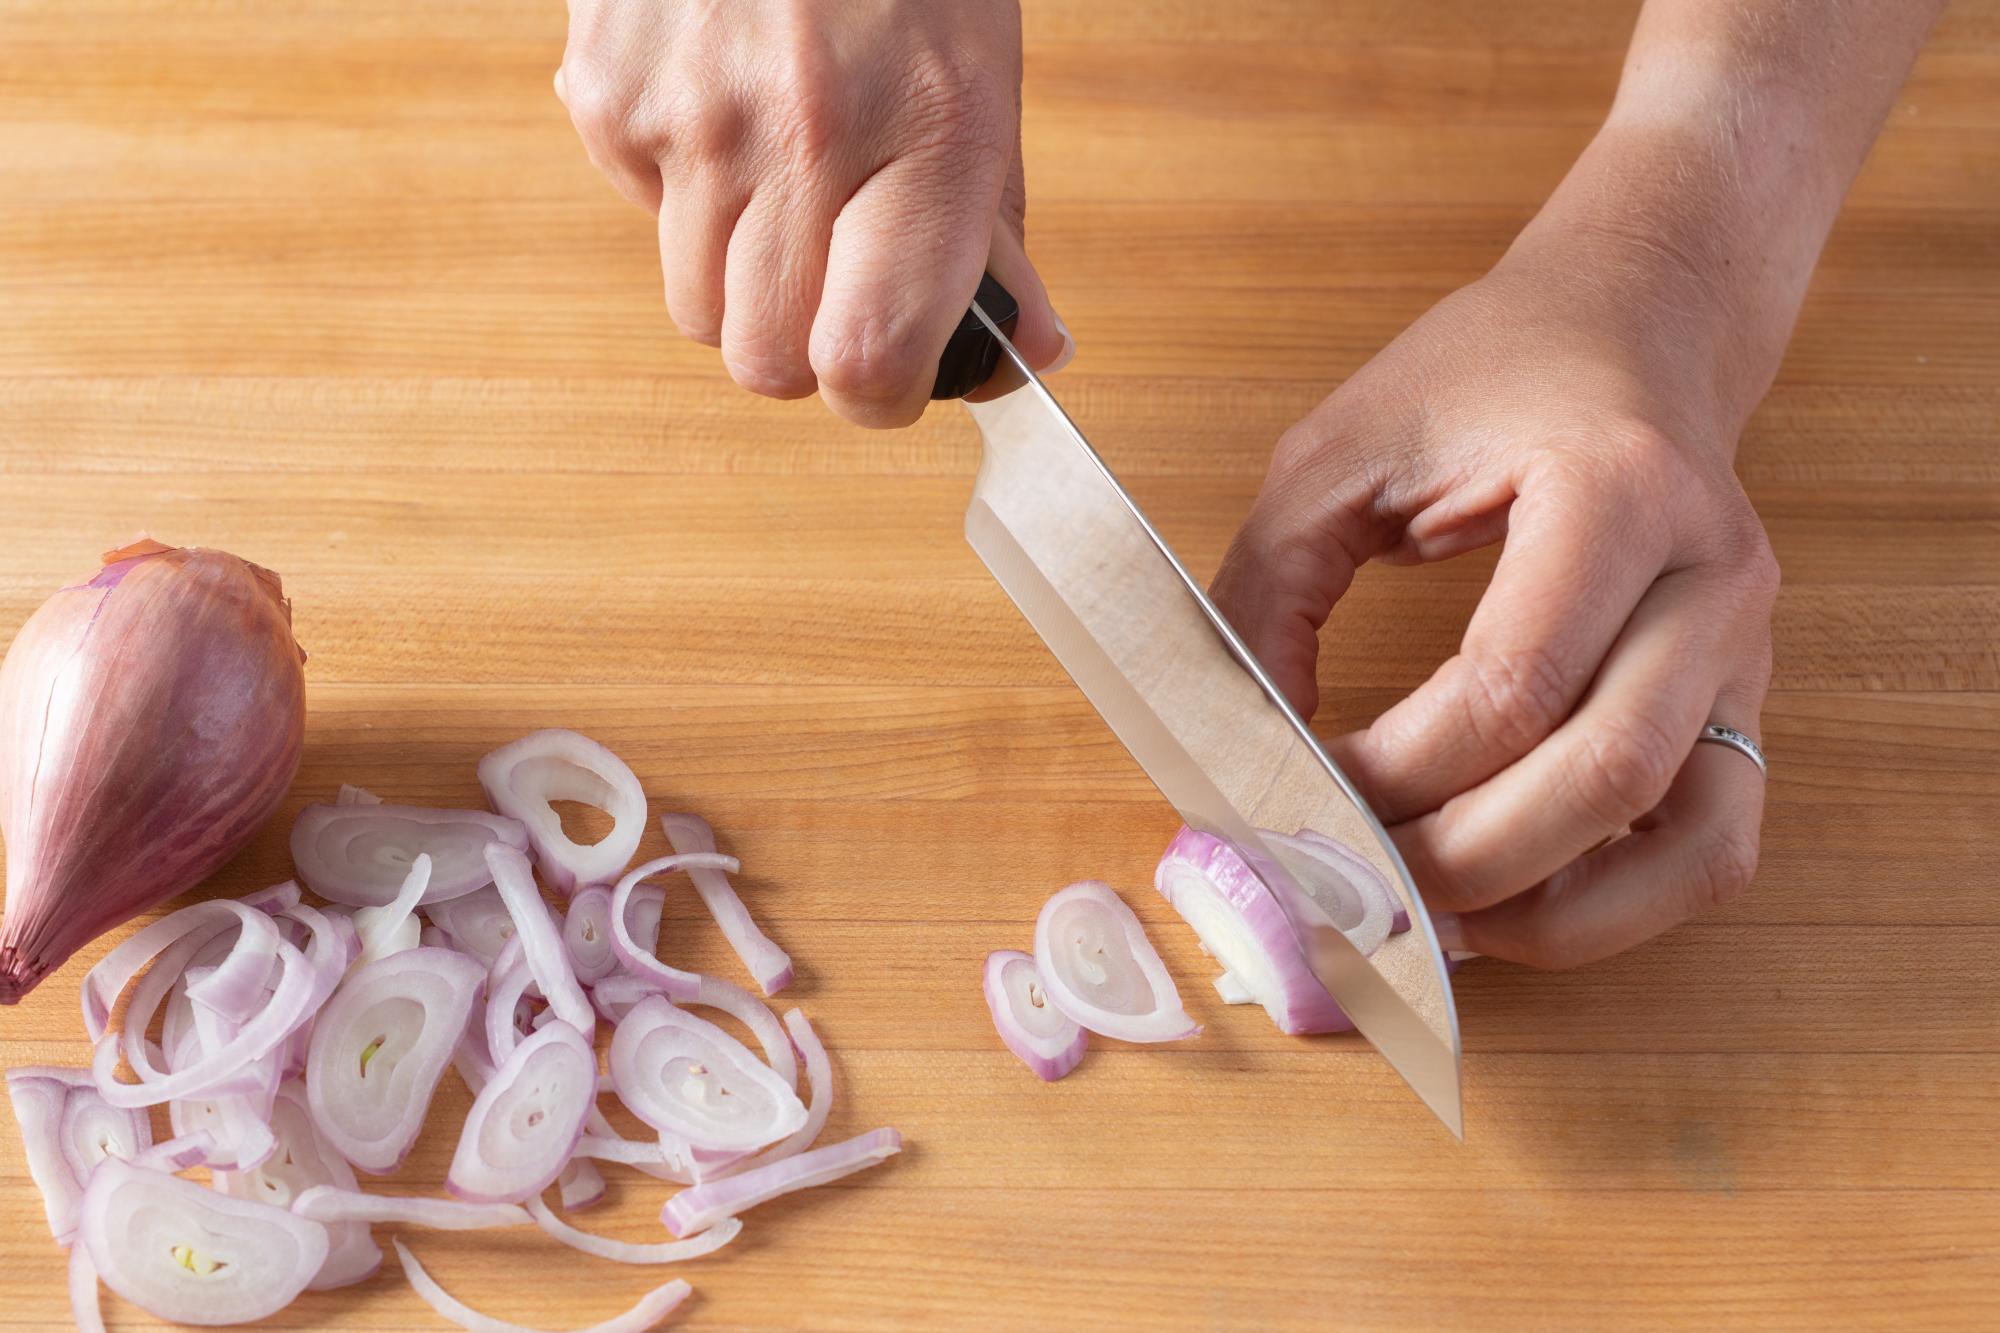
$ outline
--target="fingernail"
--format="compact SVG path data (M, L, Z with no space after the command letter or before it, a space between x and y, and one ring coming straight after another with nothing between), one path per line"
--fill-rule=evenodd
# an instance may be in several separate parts
M1444 952L1462 951L1466 948L1460 918L1456 913L1440 912L1431 914L1430 921L1440 949Z
M1055 359L1039 373L1050 376L1060 371L1068 365L1075 355L1076 347L1074 338L1061 318L1052 311L1055 325L1063 340L1063 348Z

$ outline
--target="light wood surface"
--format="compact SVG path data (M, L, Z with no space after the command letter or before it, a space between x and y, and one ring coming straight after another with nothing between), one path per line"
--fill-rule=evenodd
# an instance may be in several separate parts
M836 1136L893 1123L911 1146L890 1166L756 1213L738 1244L682 1270L700 1293L680 1322L696 1328L1995 1327L2000 1315L2000 231L2000 4L1962 0L1935 38L1836 229L1778 385L1744 440L1740 466L1783 561L1764 868L1744 901L1621 959L1558 977L1482 962L1460 974L1469 1142L1457 1146L1355 1039L1291 1040L1213 998L1203 959L1148 886L1173 820L958 537L977 444L955 408L893 436L847 430L814 403L768 404L733 391L707 350L676 341L660 306L652 227L594 176L550 90L564 15L550 0L0 0L0 633L134 530L231 549L283 572L312 661L308 751L289 810L350 780L412 802L474 801L476 757L530 727L576 726L627 757L659 806L699 810L746 863L746 897L802 967L794 995L837 1054ZM1212 568L1279 432L1436 298L1484 270L1560 175L1607 104L1634 6L1602 0L1026 0L1031 244L1081 351L1056 389L1198 571ZM1024 942L1043 896L1076 877L1107 877L1144 916L1207 1034L1173 1050L1098 1046L1071 1079L1044 1088L999 1047L978 994L978 959ZM1323 728L1363 723L1452 651L1491 554L1428 570L1366 570L1327 639ZM477 1306L538 1327L603 1319L664 1275L580 1257L530 1233L413 1237L437 1277ZM46 1330L67 1324L62 1261L0 1117L0 1325ZM84 958L0 1020L3 1062L83 1060L75 993ZM296 1304L280 1327L414 1329L436 1324L395 1274ZM661 1187L621 1174L594 1227L654 1239ZM670 956L735 974L691 896L673 901ZM434 1187L467 1098L448 1077L428 1144L397 1182ZM288 874L281 821L212 886L236 893ZM114 1328L151 1325L108 1298Z

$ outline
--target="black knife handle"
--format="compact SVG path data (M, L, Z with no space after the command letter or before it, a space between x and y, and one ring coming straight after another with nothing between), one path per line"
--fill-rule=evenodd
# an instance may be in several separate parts
M931 398L937 400L961 398L986 382L994 372L999 359L999 346L975 314L969 308L949 339L940 358ZM975 295L976 303L1010 339L1015 331L1019 310L1017 300L990 274L984 274Z

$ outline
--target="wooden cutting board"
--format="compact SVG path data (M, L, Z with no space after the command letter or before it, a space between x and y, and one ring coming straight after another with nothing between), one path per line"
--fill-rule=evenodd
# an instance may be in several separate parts
M662 313L652 227L594 176L550 92L563 15L545 0L0 0L0 632L134 531L231 549L283 572L312 661L308 752L288 811L348 780L410 802L474 801L476 757L532 727L575 726L626 756L658 805L702 812L745 863L745 897L801 965L794 993L839 1060L834 1136L895 1124L910 1147L888 1167L755 1213L739 1243L684 1270L699 1291L687 1328L1991 1327L2000 1322L2000 877L1993 848L2000 759L2000 5L1962 2L1943 25L1837 228L1781 380L1745 438L1740 466L1786 567L1767 732L1773 772L1763 871L1746 899L1626 957L1565 976L1482 962L1461 973L1468 1143L1456 1145L1357 1040L1292 1041L1212 996L1208 965L1149 888L1172 818L964 548L957 531L977 449L957 409L886 436L739 393ZM1280 431L1428 305L1490 264L1589 136L1612 91L1629 2L1028 0L1027 141L1035 254L1081 349L1058 391L1197 570L1212 569ZM1109 879L1145 918L1207 1034L1172 1050L1098 1046L1070 1080L1044 1088L999 1047L978 994L980 957L1024 942L1043 896L1077 877ZM1327 642L1323 728L1363 723L1452 651L1491 554L1421 571L1367 570ZM411 1237L440 1280L478 1307L539 1327L592 1323L666 1276L576 1256L531 1233ZM0 1115L0 1325L64 1327L64 1278L7 1119ZM75 995L83 959L0 1020L4 1063L83 1060ZM288 1310L284 1328L428 1329L437 1323L393 1273ZM656 1240L660 1187L621 1175L596 1227ZM692 898L675 898L666 933L675 960L735 973ZM283 818L211 887L233 894L286 876ZM431 1143L393 1184L434 1188L467 1098L448 1079ZM114 1328L151 1326L111 1299Z

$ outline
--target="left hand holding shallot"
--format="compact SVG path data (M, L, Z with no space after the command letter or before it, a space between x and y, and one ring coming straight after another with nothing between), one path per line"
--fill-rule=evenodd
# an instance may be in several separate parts
M27 620L0 666L0 835L6 842L6 911L0 930L0 1003L15 1003L91 939L200 883L239 850L276 810L297 768L305 729L304 661L278 575L222 551L172 547L143 537L106 555L95 577L59 590Z

